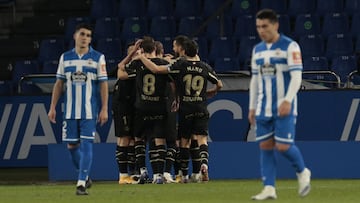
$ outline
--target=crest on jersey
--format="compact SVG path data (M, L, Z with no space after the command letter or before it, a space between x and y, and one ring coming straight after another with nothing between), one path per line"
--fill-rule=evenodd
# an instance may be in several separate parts
M274 65L272 64L266 63L262 65L260 69L261 73L264 77L271 77L275 76L276 72L276 69Z
M91 65L92 65L93 61L90 57L88 60L88 64Z
M79 71L72 73L71 78L72 83L73 81L73 85L85 85L85 84L87 80L87 75L84 73L80 71Z

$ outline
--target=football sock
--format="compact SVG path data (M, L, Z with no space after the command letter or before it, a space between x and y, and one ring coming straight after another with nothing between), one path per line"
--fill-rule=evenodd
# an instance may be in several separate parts
M170 173L173 165L174 165L175 158L176 154L176 146L174 145L168 145L166 153L165 164L165 170L163 171L168 172Z
M276 170L276 159L275 155L274 150L262 150L261 148L260 153L260 162L262 177L264 186L268 185L275 186Z
M189 148L184 148L180 147L180 158L181 164L180 168L181 166L182 175L184 176L188 175L188 169L189 169L188 167L190 155L190 151Z
M135 144L135 152L136 160L136 164L138 168L142 168L145 167L145 155L146 151L145 146L145 142L143 141L136 141Z
M120 174L121 173L125 173L129 172L127 170L127 147L125 147L117 146L116 149L116 158Z
M202 144L204 145L200 145L200 152L199 152L201 160L201 164L199 165L204 164L208 165L208 159L209 155L208 150L208 145Z
M90 140L82 139L80 144L81 156L80 162L79 175L78 180L82 180L86 181L87 177L89 174L92 162L93 156L93 144L92 140Z
M190 152L192 161L192 171L195 173L199 173L200 169L200 160L201 162L200 153L200 148L199 148L197 140L191 140Z
M134 175L136 173L135 158L135 150L134 146L128 146L127 149L127 155L128 167L129 173L130 175Z
M73 164L78 171L79 169L79 164L81 155L80 148L78 147L74 148L70 148L69 150L71 155L71 157Z
M305 166L304 162L303 157L300 151L296 145L292 144L288 150L284 152L280 153L289 160L295 169L297 173L299 173L303 171L305 167Z

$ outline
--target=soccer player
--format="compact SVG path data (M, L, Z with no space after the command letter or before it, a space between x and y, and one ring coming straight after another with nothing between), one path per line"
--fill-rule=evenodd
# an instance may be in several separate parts
M258 34L262 41L254 47L252 57L252 75L250 83L250 95L248 119L252 125L256 125L256 139L259 143L260 149L260 161L262 177L264 188L262 192L252 197L253 200L277 199L275 187L276 171L275 149L292 163L295 169L297 174L299 186L298 192L301 197L306 196L310 190L310 180L311 172L305 166L302 154L294 143L295 135L295 127L297 112L297 98L296 96L301 84L302 70L302 64L300 48L296 42L278 32L279 24L277 15L273 10L265 9L258 12L256 16L256 26Z
M129 78L128 80L124 80L118 79L114 87L112 105L113 115L115 126L115 136L117 137L116 158L119 170L119 184L136 184L137 182L130 177L135 174L135 150L134 146L133 125L134 113L135 109L134 105L135 101L135 78ZM134 42L128 45L127 51L128 55L119 63L116 69L117 74L119 67L123 67L130 62L132 57L138 48L139 44L137 42L136 46Z
M138 165L141 173L139 184L143 183L148 173L145 167L145 139L150 143L154 142L154 144L150 144L149 148L150 160L153 172L153 183L159 184L163 184L163 177L166 152L166 143L165 139L166 135L166 129L163 127L167 125L167 110L166 105L168 98L166 94L166 90L169 79L167 75L159 74L154 74L144 67L144 64L139 60L134 60L125 66L125 70L120 68L119 75L121 79L126 79L129 75L136 74L136 81L135 122L135 151ZM162 65L168 64L167 61L156 57L155 52L155 41L150 37L144 37L140 47L143 51L145 56L157 64Z
M87 188L91 186L89 176L93 155L93 142L95 135L97 121L102 125L108 121L108 88L106 66L105 58L103 54L93 49L90 45L92 33L92 28L86 24L78 24L74 34L75 48L62 54L60 58L56 76L57 78L53 89L50 109L48 113L48 117L52 123L56 123L56 106L63 91L63 87L65 87L64 100L64 117L62 131L63 141L66 142L72 158L75 167L78 171L78 178L76 192L77 195L88 195ZM101 97L101 105L97 102Z
M145 65L148 68L155 73L171 73L174 78L176 85L177 93L179 97L179 134L181 138L180 145L180 153L182 176L182 182L186 184L189 180L188 173L188 165L190 157L190 150L191 138L196 134L200 139L200 152L203 156L201 160L202 181L208 181L208 154L207 141L209 113L207 109L207 103L206 103L208 96L214 96L218 90L222 88L222 82L218 78L212 68L207 64L198 60L197 54L198 52L198 47L195 41L191 40L184 41L185 58L180 58L170 65L164 66L159 66L152 62L142 55L137 56ZM215 84L213 88L207 90L207 80Z

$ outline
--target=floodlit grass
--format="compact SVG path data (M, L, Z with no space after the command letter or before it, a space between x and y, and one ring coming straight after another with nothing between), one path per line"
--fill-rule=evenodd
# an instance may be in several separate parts
M147 185L118 185L117 182L94 182L93 187L89 190L90 196L75 196L75 183L66 183L62 182L56 183L50 183L13 185L5 184L0 185L0 203L16 202L36 203L41 202L52 203L63 203L74 202L79 203L84 202L88 203L93 202L140 203L162 202L171 203L183 202L190 203L192 202L197 203L213 203L254 202L249 198L261 190L262 186L259 180L213 180L208 183L173 184L159 185L145 184ZM318 203L343 203L341 202L351 203L360 202L360 180L312 180L312 192L306 198L300 198L297 194L297 180L279 180L277 183L277 191L278 199L273 202L280 203L298 203L296 202L307 203L311 202Z

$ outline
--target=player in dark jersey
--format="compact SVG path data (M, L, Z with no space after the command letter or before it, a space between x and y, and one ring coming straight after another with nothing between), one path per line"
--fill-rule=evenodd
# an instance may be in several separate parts
M117 137L116 158L119 170L119 184L134 184L138 182L131 177L131 176L135 174L135 154L134 143L133 128L135 93L135 78L130 78L127 80L122 80L118 79L114 87L113 94L112 103L112 107L115 129L115 136ZM131 58L138 48L139 44L135 45L135 43L130 43L128 46L128 55L119 63L114 75L118 75L117 74L119 67L123 67L132 60Z
M181 138L180 147L180 155L182 163L183 182L188 182L188 164L190 156L189 150L191 137L195 134L198 138L201 157L201 172L203 181L208 181L208 150L207 143L208 127L209 113L207 109L207 98L215 95L218 90L222 88L222 82L218 78L212 68L207 64L201 61L199 61L197 56L198 48L197 44L193 40L189 40L184 43L185 54L185 58L181 58L167 66L159 66L152 62L143 55L138 55L136 58L140 59L145 65L148 68L155 73L171 73L173 76L176 83L176 89L179 96L179 134ZM212 88L207 90L207 80L216 85Z
M149 148L150 160L154 176L153 177L154 183L161 184L163 183L163 175L165 162L166 150L165 143L166 129L163 127L167 125L167 108L166 106L168 98L166 92L167 84L170 80L168 76L163 74L155 74L148 70L140 60L133 60L132 62L126 65L125 70L122 71L124 79L125 78L135 74L136 78L135 125L135 150L137 161L141 174L139 183L143 183L147 173L145 166L145 139L151 143L153 139L156 144L150 144ZM158 65L168 65L167 61L156 57L155 52L155 44L153 39L145 36L140 46L143 51L145 56L154 63Z

